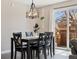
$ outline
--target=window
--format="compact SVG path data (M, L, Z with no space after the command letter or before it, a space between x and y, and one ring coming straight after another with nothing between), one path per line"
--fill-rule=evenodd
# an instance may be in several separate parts
M55 39L57 47L65 47L69 48L69 40L76 39L77 39L77 7L75 6L70 6L72 7L68 7L56 9L55 8L54 13L55 27Z

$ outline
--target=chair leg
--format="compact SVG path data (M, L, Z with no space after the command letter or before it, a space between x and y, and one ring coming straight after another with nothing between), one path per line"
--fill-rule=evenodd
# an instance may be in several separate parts
M38 59L40 59L39 49L38 48L37 53Z
M36 51L36 58L38 55L37 56L38 53L36 49Z
M52 58L52 49L50 45L50 54Z
M49 47L48 49L48 56L49 54Z
M31 51L28 47L27 55L27 59L31 59L30 53L31 55Z
M15 55L14 59L16 59L17 51L15 51Z
M21 59L23 59L23 52L21 52Z
M43 50L44 52L44 58L47 59L46 53L46 49L45 46Z
M32 59L32 49L31 51L31 59Z
M26 52L27 54L27 59L28 59L28 51Z
M24 54L24 59L25 59L25 50L24 52L23 56Z

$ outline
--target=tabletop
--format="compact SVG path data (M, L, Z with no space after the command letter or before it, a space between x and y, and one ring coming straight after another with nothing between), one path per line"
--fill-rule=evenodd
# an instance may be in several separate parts
M25 37L22 37L22 39L30 40L34 39L38 39L40 37L38 36L29 36Z

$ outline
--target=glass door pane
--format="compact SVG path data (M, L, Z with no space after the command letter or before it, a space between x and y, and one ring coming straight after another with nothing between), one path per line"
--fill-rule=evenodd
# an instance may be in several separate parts
M57 10L55 13L55 31L56 43L57 47L67 47L67 14L66 10Z
M74 8L69 9L69 40L76 39L77 39L77 8L72 7Z

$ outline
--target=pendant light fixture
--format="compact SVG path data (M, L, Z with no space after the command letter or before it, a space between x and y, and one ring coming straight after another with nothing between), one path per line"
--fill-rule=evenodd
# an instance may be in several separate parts
M39 14L36 8L34 2L33 4L33 0L32 1L31 7L29 12L26 12L26 17L31 18L32 19L40 17L39 16Z

